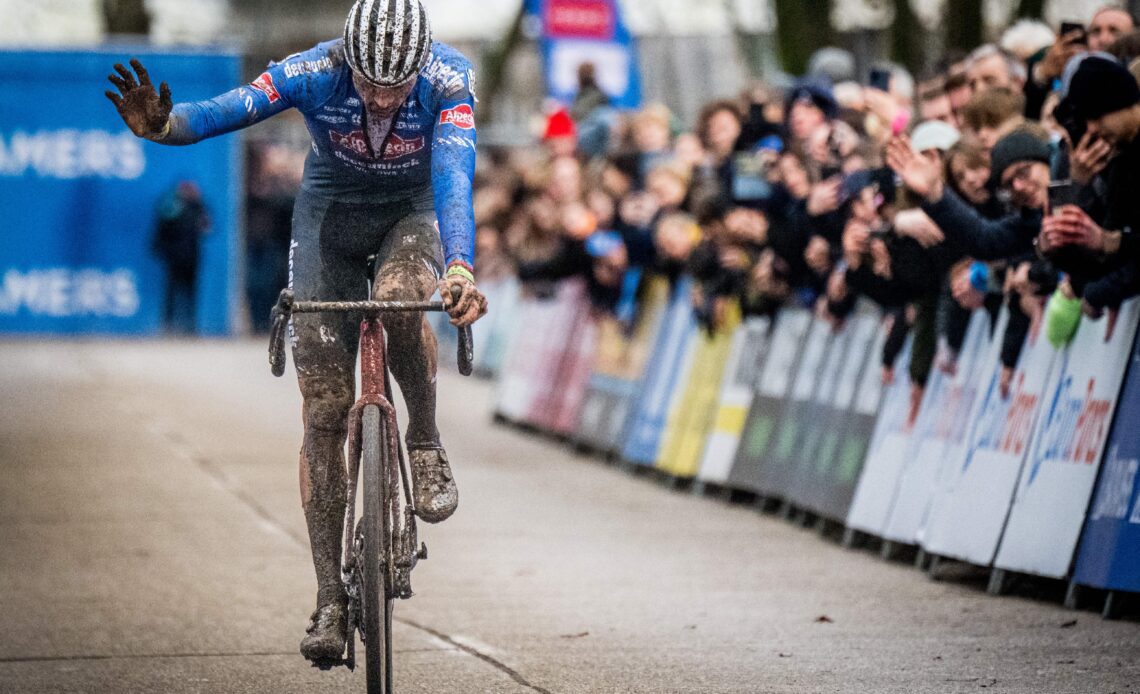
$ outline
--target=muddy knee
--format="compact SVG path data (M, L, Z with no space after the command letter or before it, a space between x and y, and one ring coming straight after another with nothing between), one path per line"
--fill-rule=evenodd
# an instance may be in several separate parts
M302 377L299 381L304 402L303 409L304 423L307 431L343 434L346 430L346 422L348 413L354 402L354 383L341 380L317 377Z
M379 270L374 287L373 298L378 301L402 301L417 302L429 300L436 290L437 280L435 272L427 262L413 258L390 260ZM421 324L426 323L418 313L395 313L384 316L384 324L389 333L403 334L413 339L417 338L423 330Z

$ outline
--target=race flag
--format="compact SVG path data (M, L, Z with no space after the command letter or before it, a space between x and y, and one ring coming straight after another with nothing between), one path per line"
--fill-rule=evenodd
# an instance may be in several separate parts
M543 54L548 96L570 104L578 90L578 68L584 63L592 63L595 68L598 85L610 97L613 106L625 109L639 109L641 101L640 83L635 42L623 20L616 0L527 0L527 11L536 23L541 22L540 42Z

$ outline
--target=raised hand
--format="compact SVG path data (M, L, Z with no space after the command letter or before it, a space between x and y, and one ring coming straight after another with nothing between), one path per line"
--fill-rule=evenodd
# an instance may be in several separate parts
M157 140L162 139L169 131L169 115L173 107L169 85L163 81L157 93L147 71L138 59L131 59L130 64L137 76L121 64L114 65L115 74L110 75L108 79L116 86L120 93L109 90L104 94L113 103L126 124L137 137Z
M887 163L913 193L931 202L936 202L942 198L943 187L941 167L937 160L925 157L914 151L908 139L904 134L891 139L887 146Z

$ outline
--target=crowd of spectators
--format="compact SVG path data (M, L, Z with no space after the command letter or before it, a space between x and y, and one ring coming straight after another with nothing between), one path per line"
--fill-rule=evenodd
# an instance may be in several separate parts
M693 308L710 331L722 323L729 302L738 302L745 315L777 314L783 306L808 306L839 327L863 299L881 306L892 333L883 357L884 379L894 379L894 361L908 333L914 334L909 370L916 404L933 367L953 371L972 311L1010 309L1002 353L1005 392L1028 332L1040 328L1055 345L1070 340L1081 317L1112 320L1121 302L1140 292L1140 134L1140 34L1127 11L1105 6L1085 24L1064 24L1059 34L1040 22L1021 21L998 41L964 54L947 54L935 70L917 77L889 63L865 76L855 75L851 58L834 48L820 53L808 74L785 85L756 85L740 97L709 103L690 130L658 103L631 114L614 112L594 83L590 65L579 71L583 91L575 104L548 114L540 148L492 151L481 158L476 181L477 262L481 283L513 274L532 286L573 276L584 277L594 309L633 322L646 277L694 278Z

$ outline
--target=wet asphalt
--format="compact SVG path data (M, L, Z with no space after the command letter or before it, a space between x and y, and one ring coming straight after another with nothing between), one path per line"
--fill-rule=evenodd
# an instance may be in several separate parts
M673 491L572 453L567 447L490 424L492 385L444 373L440 380L440 423L460 487L460 511L447 523L421 530L431 555L412 576L417 597L397 605L397 691L435 693L814 692L1140 692L1140 620L1106 622L1093 612L1071 612L1050 601L985 595L983 577L964 571L935 582L901 562L886 563L869 551L845 550L811 532L751 509ZM296 652L316 592L296 483L301 417L295 380L271 378L262 342L6 342L0 352L0 692L364 692L363 673L315 671Z

